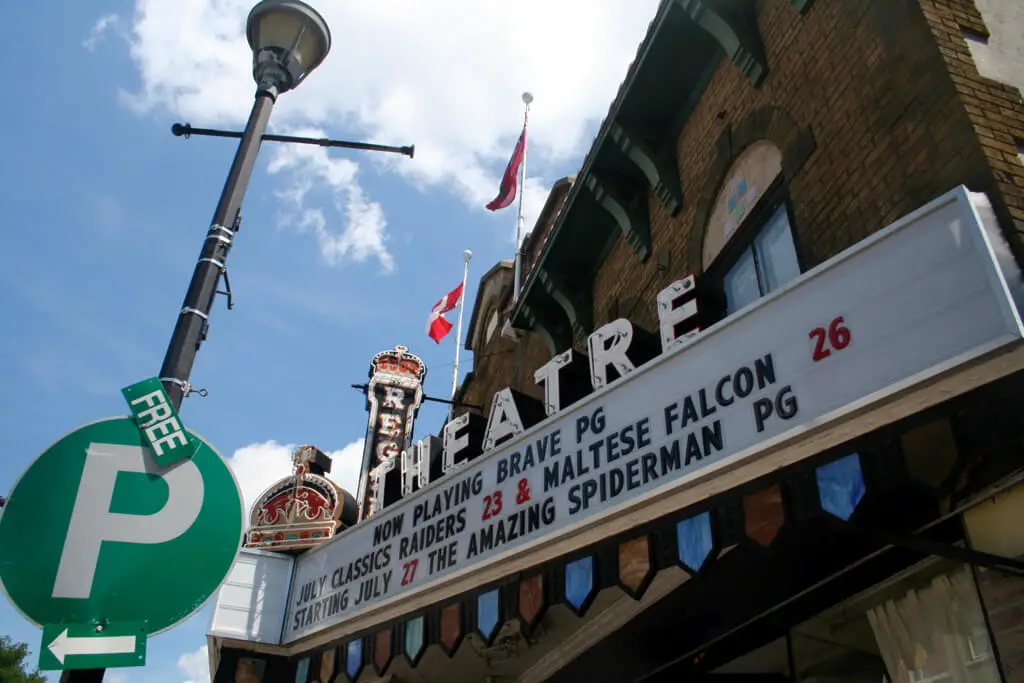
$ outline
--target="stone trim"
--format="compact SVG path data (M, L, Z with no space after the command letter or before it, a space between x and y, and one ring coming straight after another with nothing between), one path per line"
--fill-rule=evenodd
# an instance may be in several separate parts
M757 140L765 139L775 144L782 153L782 176L787 184L791 183L817 147L810 127L801 127L785 109L769 104L754 111L733 128L729 126L721 134L716 143L716 156L698 199L687 254L687 272L703 273L703 247L708 221L715 205L719 190L734 162L743 151Z

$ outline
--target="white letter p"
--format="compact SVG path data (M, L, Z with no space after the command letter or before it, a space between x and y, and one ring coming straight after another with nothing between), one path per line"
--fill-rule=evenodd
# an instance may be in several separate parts
M137 446L89 444L82 476L72 513L52 593L53 598L89 598L103 541L143 544L165 543L185 533L196 520L202 507L204 496L203 480L198 468L191 460L183 460L164 471L160 470L148 449ZM109 512L118 472L144 473L162 477L168 488L168 497L165 505L154 514L140 515Z

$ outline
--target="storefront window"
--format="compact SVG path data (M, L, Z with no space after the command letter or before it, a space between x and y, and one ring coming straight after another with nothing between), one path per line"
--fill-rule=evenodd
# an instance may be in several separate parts
M771 292L787 284L800 274L787 208L783 203L774 210L769 219L725 275L723 284L729 313L735 312Z
M791 629L788 636L767 644L715 670L717 674L776 674L786 676L796 683L1001 683L971 569L957 563L931 560L828 609Z
M973 577L967 568L951 574L938 576L926 587L908 592L905 596L888 601L869 610L867 616L893 683L997 683L999 679Z

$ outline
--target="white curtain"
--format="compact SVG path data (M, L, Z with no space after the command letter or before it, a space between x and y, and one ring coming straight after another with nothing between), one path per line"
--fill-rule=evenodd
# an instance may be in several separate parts
M972 574L966 568L953 573L937 577L927 587L911 591L904 596L884 603L868 611L868 619L893 683L996 683L1000 681Z

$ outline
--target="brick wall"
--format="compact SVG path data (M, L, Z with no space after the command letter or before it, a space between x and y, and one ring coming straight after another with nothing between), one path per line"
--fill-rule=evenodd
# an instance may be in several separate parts
M475 371L466 379L459 401L482 406L485 415L489 413L491 397L498 391L507 387L542 400L544 391L533 382L533 372L550 360L550 354L546 345L538 335L526 332L518 341L506 339L497 334L475 354ZM461 414L466 409L456 409L455 414Z
M1024 140L1024 103L1020 90L1012 84L999 82L981 75L965 36L965 32L975 38L988 39L990 30L973 0L920 0L921 7L959 96L959 100L975 132L990 173L984 188L996 199L996 208L1004 224L1014 227L1010 240L1019 260L1024 264L1024 247L1020 238L1024 230L1024 166L1019 155L1018 144ZM1007 16L1024 16L1019 7L1020 0L984 0L990 11L1003 5ZM1019 24L1009 32L1017 37L1017 50L1024 48L1024 27ZM1014 72L1015 62L1008 67L1019 83L1024 74ZM992 11L993 19L1005 16Z
M620 240L594 282L595 324L609 321L616 300L627 302L633 321L652 330L656 324L654 295L670 281L701 267L692 254L698 254L706 213L700 210L717 192L731 158L741 151L728 143L760 111L771 109L811 136L814 148L798 169L784 169L794 213L794 229L803 262L809 269L960 183L979 190L991 189L991 174L966 111L930 29L915 1L817 0L806 15L800 15L787 0L765 0L758 20L771 70L760 88L754 88L731 62L724 59L678 138L677 151L685 201L683 210L672 219L657 200L651 199L653 251L650 260L640 265L628 245ZM659 274L658 267L667 260L670 266Z

